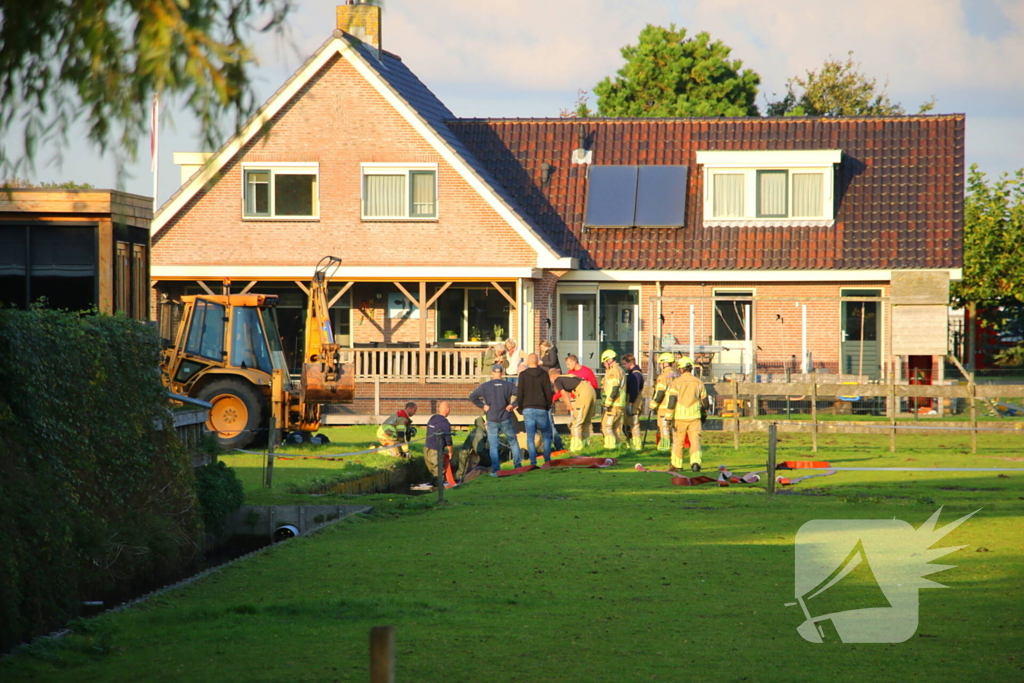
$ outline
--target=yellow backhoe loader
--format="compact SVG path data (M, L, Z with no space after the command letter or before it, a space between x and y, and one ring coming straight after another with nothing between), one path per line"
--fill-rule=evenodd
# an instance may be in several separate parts
M291 381L276 321L277 295L241 294L182 296L184 306L173 342L164 349L161 365L162 381L170 391L212 403L207 426L224 448L243 448L256 438L265 436L271 417L290 442L328 442L326 435L313 435L320 428L322 404L350 403L354 396L354 374L340 362L339 346L335 342L329 318L327 291L328 270L335 271L342 260L328 255L317 265L309 290L302 372L298 383Z

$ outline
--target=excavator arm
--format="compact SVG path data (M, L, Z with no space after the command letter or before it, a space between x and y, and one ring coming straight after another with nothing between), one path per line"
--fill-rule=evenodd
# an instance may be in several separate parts
M327 280L340 266L341 258L326 255L317 265L309 290L302 378L301 385L301 402L308 404L351 402L354 396L354 374L341 363L339 346L335 340L330 319Z

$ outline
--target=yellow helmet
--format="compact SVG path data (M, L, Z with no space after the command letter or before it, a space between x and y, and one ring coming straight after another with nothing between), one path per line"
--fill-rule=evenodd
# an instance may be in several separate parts
M617 359L617 354L613 349L608 349L603 351L600 357L602 363Z
M673 354L669 352L664 352L658 355L658 364L664 364L671 363L675 362L675 358Z
M676 361L677 367L681 368L692 367L693 363L692 359L688 356L682 356Z

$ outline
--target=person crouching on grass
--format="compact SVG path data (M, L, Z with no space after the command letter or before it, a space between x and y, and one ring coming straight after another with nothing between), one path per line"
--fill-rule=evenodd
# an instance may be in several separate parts
M415 428L412 424L412 417L416 414L418 406L415 402L408 402L403 409L386 419L378 428L376 435L378 440L382 446L395 446L387 450L393 457L409 457L409 451L408 443L415 435Z

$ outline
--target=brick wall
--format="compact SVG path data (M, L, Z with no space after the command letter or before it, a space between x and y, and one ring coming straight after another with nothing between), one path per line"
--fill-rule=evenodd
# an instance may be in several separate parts
M223 170L223 176L195 196L153 239L153 265L313 265L326 253L340 255L347 266L381 266L383 275L387 266L535 266L537 254L416 131L344 58L334 57ZM361 179L360 162L429 162L438 164L438 219L434 221L362 221L360 215ZM319 162L319 220L242 220L242 162L271 162Z

